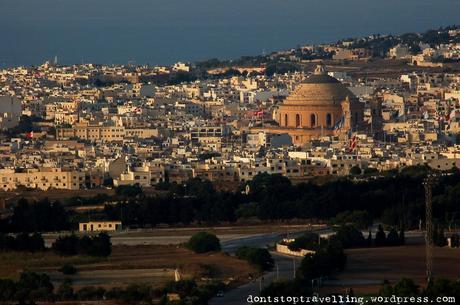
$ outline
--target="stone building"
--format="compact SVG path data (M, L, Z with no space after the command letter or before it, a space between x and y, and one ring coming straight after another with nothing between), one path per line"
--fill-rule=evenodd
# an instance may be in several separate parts
M273 133L286 133L290 135L295 145L301 145L311 140L324 136L346 135L349 130L357 130L362 129L364 113L364 106L350 90L335 78L328 75L323 66L318 66L313 74L298 86L284 102L279 107L275 115L276 120L279 126L265 126L261 129Z

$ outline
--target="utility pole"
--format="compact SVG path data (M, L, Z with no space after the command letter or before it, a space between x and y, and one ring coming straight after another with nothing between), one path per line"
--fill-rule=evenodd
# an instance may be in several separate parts
M431 282L433 278L433 231L432 208L432 190L433 186L436 182L437 178L434 173L429 173L423 182L424 187L425 191L426 215L426 233L425 235L426 245L425 249L426 253L426 273L427 283Z

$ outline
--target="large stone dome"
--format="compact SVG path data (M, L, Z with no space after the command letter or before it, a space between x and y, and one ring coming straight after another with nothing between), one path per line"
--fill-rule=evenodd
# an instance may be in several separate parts
M279 126L269 130L278 133L287 133L292 137L294 144L302 144L312 139L318 138L325 135L337 135L345 133L346 134L352 127L355 131L363 121L364 111L364 106L353 94L349 89L336 79L328 75L323 66L318 66L314 73L296 88L291 94L278 108L275 114L275 118Z
M340 107L340 103L346 99L354 100L356 98L350 90L335 78L328 75L322 66L318 66L313 75L312 75L299 85L284 102L284 105L323 106L335 106Z

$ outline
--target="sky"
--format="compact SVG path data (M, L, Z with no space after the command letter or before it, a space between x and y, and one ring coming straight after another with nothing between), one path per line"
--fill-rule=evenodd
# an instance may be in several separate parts
M140 64L169 64L178 61L193 61L214 58L232 58L294 47L301 44L332 42L342 38L361 36L376 33L399 33L419 31L460 23L460 0L242 0L43 0L0 0L0 66L37 65L57 55L60 62L67 64L86 62L111 64L133 62Z

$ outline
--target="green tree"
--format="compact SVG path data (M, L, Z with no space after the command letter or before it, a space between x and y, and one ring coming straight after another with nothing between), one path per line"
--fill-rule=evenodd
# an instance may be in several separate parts
M402 227L399 233L399 243L400 245L404 245L405 243L405 232L403 228Z
M216 235L206 232L198 232L191 237L188 242L187 245L188 248L197 253L202 253L215 251L219 251L221 250L220 241L216 236Z
M236 252L236 257L247 261L251 264L258 267L262 271L267 271L272 269L274 265L274 261L271 255L267 249L258 248L250 247L239 247Z
M417 296L419 293L419 289L417 285L415 284L413 280L405 278L403 278L395 284L393 290L394 290L394 294L398 296L402 296L406 297Z
M353 166L350 170L350 175L357 176L357 175L361 175L362 171L360 167L356 165L357 166Z
M56 293L58 298L61 300L71 300L75 298L73 286L72 288L72 281L69 279L65 279L61 285L58 288Z
M60 272L66 275L72 275L77 273L77 270L75 266L69 263L65 263L59 270Z
M305 249L314 250L318 249L320 236L316 233L310 232L308 232L297 238L292 242L288 244L288 248L292 251L298 251L302 249Z
M451 247L456 248L460 247L460 238L458 234L452 234L451 237Z
M386 245L386 235L383 229L382 225L379 225L378 230L375 237L374 243L376 247L381 247Z
M391 246L395 246L400 245L400 238L397 232L394 228L392 228L389 233L387 237L387 245Z

